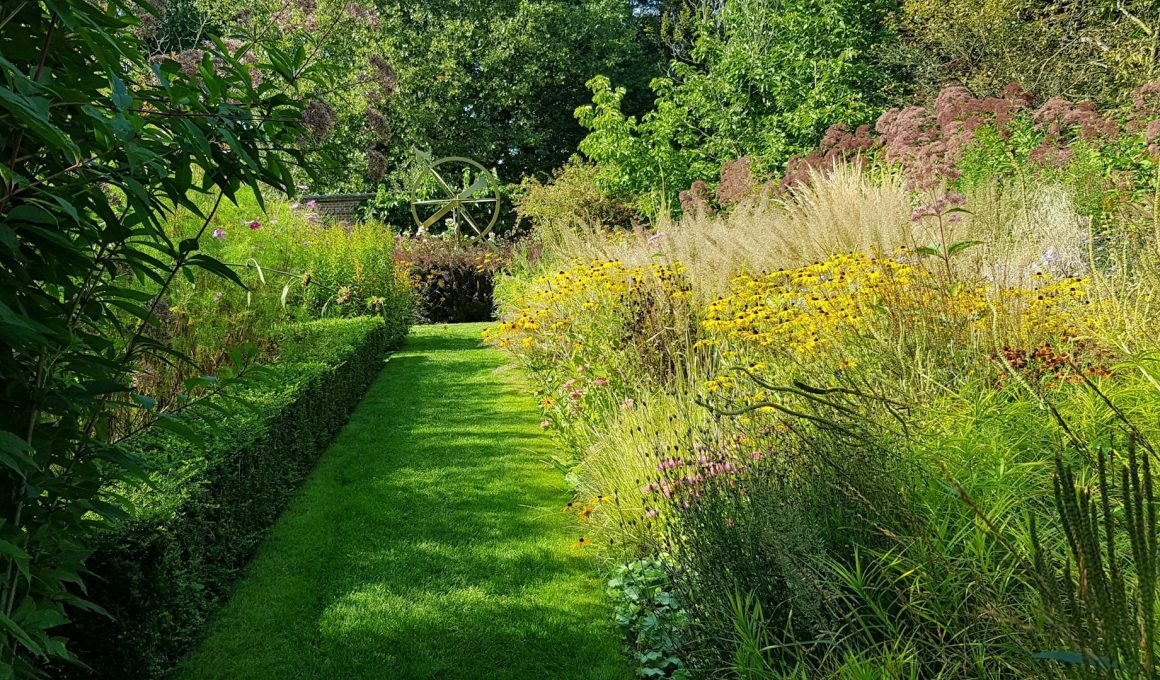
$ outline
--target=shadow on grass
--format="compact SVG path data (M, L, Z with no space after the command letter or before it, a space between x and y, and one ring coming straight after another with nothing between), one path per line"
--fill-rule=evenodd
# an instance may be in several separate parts
M204 646L186 663L184 677L247 678L549 678L594 680L626 677L626 670L592 564L569 546L577 536L561 510L569 495L557 471L541 462L550 455L550 442L536 427L534 405L511 376L495 373L503 358L480 345L477 329L434 327L411 337L403 353L395 356L281 522Z

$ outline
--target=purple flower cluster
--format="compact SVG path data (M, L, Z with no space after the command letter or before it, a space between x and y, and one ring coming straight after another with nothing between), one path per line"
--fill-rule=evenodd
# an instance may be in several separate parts
M852 131L846 126L831 126L817 149L808 154L790 159L781 184L783 189L808 181L812 171L826 171L838 163L847 162L861 155L880 150L886 159L901 166L912 189L932 189L959 177L958 165L980 126L991 125L1005 138L1011 134L1016 116L1028 116L1033 126L1045 136L1029 157L1035 163L1054 166L1065 165L1073 156L1072 143L1078 140L1101 140L1120 135L1122 126L1111 116L1101 113L1091 101L1075 102L1056 96L1034 109L1031 96L1017 85L1011 84L997 97L976 97L962 86L943 88L931 106L912 106L887 110L878 119L873 133L865 124ZM1151 155L1160 156L1160 82L1147 84L1133 91L1132 107L1127 118L1126 132L1142 135Z
M951 193L943 196L930 203L920 206L914 210L911 216L911 221L918 222L925 218L930 217L940 218L950 210L961 207L965 204L967 199L963 195L955 193ZM961 219L961 214L955 213L950 216L950 221L960 221L953 218L958 217Z
M313 137L315 141L320 141L328 135L337 120L337 116L331 106L320 100L315 99L308 104L301 114L301 122L303 126Z
M724 208L736 205L754 194L758 188L758 184L752 172L750 160L746 155L726 163L721 167L719 182L716 189L716 197L718 205Z
M808 183L813 172L827 173L837 165L849 162L861 157L880 146L881 140L873 135L869 125L859 125L852 132L847 125L839 124L829 127L817 149L803 156L796 156L790 159L780 185L783 190Z
M712 193L707 183L702 180L697 180L692 183L690 189L679 192L679 198L682 210L686 214L711 215L715 213L712 200Z
M759 450L748 450L737 440L716 449L699 444L694 447L695 458L689 459L669 455L659 460L655 465L660 477L643 485L640 490L646 498L646 504L673 504L677 507L689 508L692 500L700 496L702 485L715 478L724 479L730 483L750 470L752 465L764 459L769 453ZM655 517L660 512L655 508L646 511L645 518Z

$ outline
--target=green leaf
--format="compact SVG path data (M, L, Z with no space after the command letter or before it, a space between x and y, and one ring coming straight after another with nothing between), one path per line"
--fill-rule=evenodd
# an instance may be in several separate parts
M22 576L27 580L30 578L29 569L29 562L31 558L28 553L16 545L4 540L0 540L0 555L5 555L11 558L16 565Z
M204 446L206 441L199 435L185 422L172 414L160 414L154 425L174 433L192 444L199 446Z
M235 271L225 264L214 258L205 254L195 254L186 261L187 265L201 268L222 278L232 282L243 288L248 288Z
M1113 662L1105 658L1093 658L1085 655L1079 652L1069 651L1049 651L1032 654L1032 658L1044 660L1055 661L1061 663L1077 665L1093 666L1106 669L1124 669L1125 665Z
M267 283L264 274L263 269L255 258L251 258L246 262L249 264L257 271L258 277L260 281L263 285Z
M116 108L120 111L128 109L132 102L132 98L129 94L124 81L116 75L111 75L113 86L110 99Z
M952 244L947 250L948 257L956 255L958 253L983 243L982 241L972 240L966 240L968 241L963 241Z
M33 641L26 631L10 618L6 615L0 612L0 625L6 630L29 651L38 656L43 656L44 651L42 647Z

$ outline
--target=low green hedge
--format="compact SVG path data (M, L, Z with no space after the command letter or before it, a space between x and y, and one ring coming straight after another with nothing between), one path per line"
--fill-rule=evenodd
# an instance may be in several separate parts
M111 617L79 612L69 634L76 654L101 678L152 678L164 674L196 643L219 604L230 594L235 582L294 492L336 435L381 370L387 353L400 343L407 330L403 322L364 317L297 324L286 329L280 359L270 367L271 375L244 397L254 408L238 410L225 419L198 427L206 443L200 448L167 433L153 435L141 447L141 456L154 465L152 487L136 491L133 514L103 537L88 564L95 578L89 579L89 598L107 610Z

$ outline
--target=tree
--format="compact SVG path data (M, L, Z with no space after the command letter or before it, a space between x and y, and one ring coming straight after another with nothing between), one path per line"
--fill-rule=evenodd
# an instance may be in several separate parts
M680 39L666 74L650 83L656 98L653 109L639 118L619 113L626 88L613 89L607 80L593 79L594 104L577 110L577 117L590 132L579 148L602 167L610 188L647 194L641 208L649 212L675 208L678 192L696 180L714 181L723 162L748 155L765 170L779 170L788 158L815 145L828 126L837 123L857 124L871 121L885 102L891 74L874 60L878 49L893 38L885 23L893 4L890 0L724 0L687 6L667 33Z
M968 0L906 0L898 24L904 39L890 56L909 68L920 90L931 95L947 83L963 84L980 96L996 96L1009 83L1016 83L1043 100L1057 95L1074 100L1090 98L1101 104L1123 104L1130 90L1160 77L1160 4L1150 0Z
M134 433L117 431L117 414L132 408L155 426L188 433L176 411L221 389L228 380L195 379L170 411L161 411L155 398L135 390L129 375L145 357L174 363L187 360L157 337L159 307L173 279L196 267L242 285L229 267L199 251L200 234L175 243L167 237L162 221L179 206L204 217L203 233L221 201L265 187L294 192L293 168L304 160L303 143L313 145L326 130L326 106L313 96L332 76L309 59L309 36L303 37L302 50L261 43L262 34L234 35L230 42L207 33L196 45L174 41L181 53L150 54L149 29L137 20L137 14L165 23L152 7L125 0L48 0L0 4L0 175L0 677L35 676L50 663L73 658L57 631L74 609L96 607L84 597L85 561L99 520L117 517L124 511L111 483L130 479L137 462L123 444ZM194 198L208 194L209 212Z
M653 40L643 33L643 23L627 0L432 0L423 4L380 1L378 5L382 53L398 70L398 91L384 110L393 127L393 137L383 150L393 168L406 161L414 147L430 151L437 156L464 155L497 168L503 180L514 181L527 174L546 174L573 153L584 132L571 113L589 97L583 83L598 73L642 87L657 71L647 48Z

